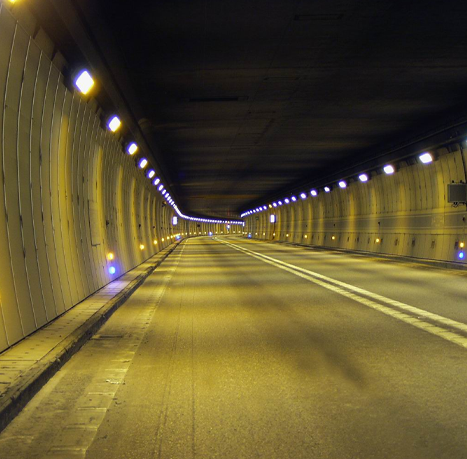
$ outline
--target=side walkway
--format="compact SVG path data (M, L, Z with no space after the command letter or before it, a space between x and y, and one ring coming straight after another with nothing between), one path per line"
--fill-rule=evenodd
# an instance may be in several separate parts
M62 315L52 322L7 350L0 354L0 432L4 429L8 424L61 366L79 349L132 294L144 281L168 256L179 244L175 243L101 289Z

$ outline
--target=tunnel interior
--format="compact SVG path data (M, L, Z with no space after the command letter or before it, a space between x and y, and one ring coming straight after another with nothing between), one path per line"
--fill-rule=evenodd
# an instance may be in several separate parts
M452 2L412 2L401 8L398 2L340 1L299 2L295 1L141 2L129 8L116 8L113 1L2 1L0 34L1 140L2 171L0 193L1 308L0 349L8 348L177 239L198 235L232 233L258 239L463 264L466 219L465 204L448 202L447 185L466 181L464 87L466 60L457 32L467 13ZM96 85L84 96L76 86L77 75L85 69ZM107 128L110 118L117 115L122 124L116 133ZM428 164L419 161L422 153L431 157ZM394 169L392 175L384 172L388 164Z
M215 458L456 459L465 457L465 396L467 213L467 62L465 28L467 9L459 1L281 0L165 0L120 3L108 0L0 0L0 456L15 459Z

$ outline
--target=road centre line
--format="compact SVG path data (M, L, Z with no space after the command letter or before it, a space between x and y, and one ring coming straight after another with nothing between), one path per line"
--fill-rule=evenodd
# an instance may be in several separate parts
M467 325L444 317L374 293L328 277L312 271L287 263L277 259L216 238L216 240L248 255L314 283L322 287L358 302L373 309L437 336L467 349L467 338L453 331L442 327L443 325L450 328L454 328L461 331L467 332ZM411 315L376 302L377 301L382 302L419 316L417 317ZM437 323L438 325L420 319L420 317L425 318ZM363 295L370 298L361 297Z

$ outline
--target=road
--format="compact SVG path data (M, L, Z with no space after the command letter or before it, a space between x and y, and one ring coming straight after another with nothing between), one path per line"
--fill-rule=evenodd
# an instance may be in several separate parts
M118 459L168 458L369 459L454 459L467 457L467 364L467 274L324 250L314 250L229 237L217 238L201 237L184 241L102 328L60 371L56 374L0 436L0 458L61 458Z

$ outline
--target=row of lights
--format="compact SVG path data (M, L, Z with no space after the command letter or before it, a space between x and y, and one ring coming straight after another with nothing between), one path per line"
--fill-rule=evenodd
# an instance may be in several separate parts
M262 212L270 208L276 208L284 204L288 204L292 202L295 202L299 199L294 195L289 198L285 198L284 200L279 200L268 205L263 205L240 214L242 218L258 212ZM432 154L428 152L425 152L418 156L419 161L423 164L428 164L432 163L434 159ZM384 174L391 175L395 173L396 169L394 165L388 164L383 167ZM368 182L370 177L368 173L361 173L358 177L359 181L363 183ZM338 183L339 188L343 189L347 188L347 180L340 180ZM318 196L320 190L316 189L310 189L310 195L314 197ZM300 192L299 197L304 201L308 196L306 192ZM328 194L332 189L331 185L323 187L323 191Z
M243 221L238 221L222 220L198 218L185 215L180 211L168 192L160 182L160 179L156 177L153 181L153 185L158 187L158 189L166 200L175 210L181 218L197 222L219 224L245 225ZM94 79L87 70L83 70L79 72L74 80L74 84L79 91L84 95L88 95L95 85ZM122 125L120 118L116 115L112 115L107 122L107 128L114 133L118 131ZM138 145L134 142L129 142L126 148L127 153L132 156L138 151ZM139 168L144 170L149 163L147 159L143 157L137 163ZM149 179L153 179L156 174L155 169L151 169L145 174ZM10 3L15 3L17 0L9 0Z
M201 218L188 216L182 213L159 178L156 174L155 170L151 168L146 173L146 177L151 180L153 185L157 187L158 190L165 199L174 209L181 218L197 222L207 223L243 225L244 221L234 221L210 219ZM73 81L78 90L84 95L88 95L94 86L94 80L87 70L82 70ZM116 115L112 115L107 122L107 126L110 131L115 133L121 128L122 124L120 119ZM138 145L134 142L130 142L126 148L127 153L132 156L138 151ZM137 161L138 168L145 170L149 163L144 156Z
M179 240L183 235L187 236L187 233L179 233L175 235L171 235L167 237L167 240L171 239L175 239ZM109 252L106 257L109 262L113 263L115 259L115 255L113 252ZM109 274L114 275L116 272L116 267L112 264L108 267ZM141 243L139 246L140 250L144 250L145 249L145 245ZM158 242L155 238L153 242L155 246L156 244L157 246ZM162 238L162 242L164 242L166 238Z

